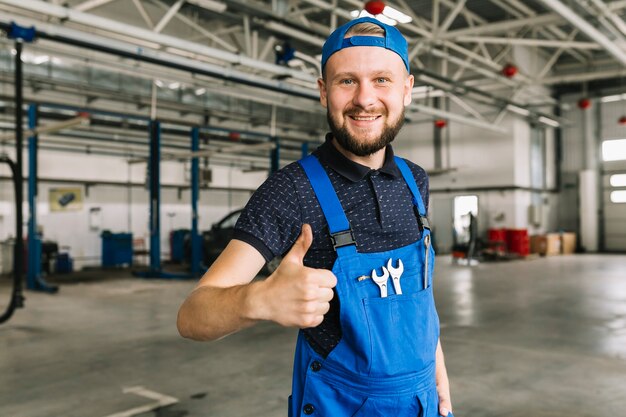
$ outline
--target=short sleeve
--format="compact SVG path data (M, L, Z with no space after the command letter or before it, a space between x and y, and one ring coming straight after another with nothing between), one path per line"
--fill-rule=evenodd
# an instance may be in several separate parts
M241 240L255 247L268 262L275 257L284 254L293 244L299 235L302 224L302 215L299 204L299 199L292 178L287 171L294 166L289 166L269 177L255 192L246 205L235 226L233 234L233 239Z

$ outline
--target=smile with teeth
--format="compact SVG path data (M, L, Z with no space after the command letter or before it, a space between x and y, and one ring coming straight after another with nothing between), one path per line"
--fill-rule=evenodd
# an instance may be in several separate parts
M377 119L381 116L360 116L352 115L350 116L353 120L360 121L372 121Z

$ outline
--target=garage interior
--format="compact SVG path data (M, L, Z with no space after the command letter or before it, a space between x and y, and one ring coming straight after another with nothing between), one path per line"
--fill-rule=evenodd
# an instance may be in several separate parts
M621 416L626 408L626 22L626 0L397 0L392 2L343 0L0 0L0 315L0 417L85 416L285 416L296 332L267 322L210 344L181 339L175 327L178 307L227 241L240 209L269 174L311 152L323 142L328 126L316 87L322 44L332 29L375 8L386 8L377 17L395 25L407 37L415 85L403 128L393 144L395 153L423 166L430 175L430 219L438 253L435 292L455 416L584 417L601 414ZM275 268L277 260L263 269L260 280Z

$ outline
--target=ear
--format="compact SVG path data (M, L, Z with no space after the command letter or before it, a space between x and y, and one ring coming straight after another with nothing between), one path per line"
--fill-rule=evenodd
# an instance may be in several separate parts
M412 102L412 91L414 84L414 76L410 74L409 74L407 78L405 79L404 90L404 105L407 106Z
M325 108L327 108L327 93L326 86L325 82L323 78L319 78L317 81L318 88L320 93L320 101L321 105Z

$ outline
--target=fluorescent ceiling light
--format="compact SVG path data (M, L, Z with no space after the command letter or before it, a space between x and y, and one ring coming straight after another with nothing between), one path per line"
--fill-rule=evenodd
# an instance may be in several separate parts
M199 88L195 90L195 95L202 95L206 93L206 88Z
M354 10L349 13L353 18L366 17L372 17L377 19L386 24L394 26L398 23L409 23L413 20L411 17L390 6L386 6L381 14L375 16L371 14L364 10Z
M168 88L173 90L178 89L180 88L181 84L180 82L173 82L168 85Z
M528 116L530 115L530 111L526 109L513 105L510 104L506 106L506 109L514 113L518 114L522 116Z
M366 17L371 17L376 19L382 22L383 23L393 26L397 25L398 22L388 17L383 14L375 15L373 15L364 10L360 11L356 10L351 12L351 16L354 16L355 18ZM357 13L355 17L355 12Z
M549 126L551 127L555 127L556 128L560 126L560 123L554 120L544 116L540 116L538 119L539 122Z
M216 12L220 13L224 12L227 8L226 4L218 1L212 0L187 0L188 3L192 4L205 9Z
M423 85L421 86L413 87L412 94L420 94L429 92L431 90L431 86Z
M35 56L32 60L33 64L38 65L48 62L50 59L50 57L46 55L41 55L43 56Z
M157 79L157 80L154 81L155 85L158 87L162 88L164 85L164 83L162 81Z
M411 17L390 6L385 6L383 13L386 16L399 22L400 23L409 23L413 20L412 19Z
M617 94L619 95L614 95L602 97L600 100L602 103L606 103L619 101L622 100L626 100L626 94Z

